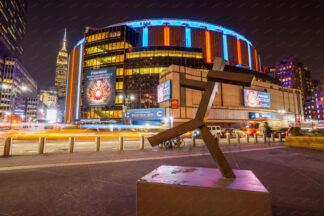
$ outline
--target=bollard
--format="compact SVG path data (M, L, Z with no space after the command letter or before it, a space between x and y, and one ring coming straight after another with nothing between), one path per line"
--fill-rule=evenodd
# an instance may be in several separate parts
M70 153L73 153L74 149L75 139L75 137L69 137L70 151Z
M236 134L236 138L237 144L240 144L240 136L237 132Z
M246 141L248 145L249 143L249 134L246 134Z
M192 146L195 147L196 147L196 140L195 136L192 135Z
M254 144L257 144L258 142L258 138L256 132L254 135Z
M10 155L10 151L12 142L12 138L10 137L6 137L5 140L4 149L3 156L8 156Z
M217 143L220 144L220 133L217 133L216 138Z
M46 137L39 137L39 154L43 154L44 152L45 145L46 139Z
M282 143L282 136L280 132L279 134L279 141L281 145Z
M275 141L274 133L271 133L271 142L274 143Z
M228 133L226 133L226 138L227 144L230 144L230 134Z
M124 142L124 138L125 137L121 136L119 138L119 150L122 151L123 151Z
M267 139L266 134L264 132L263 135L263 141L265 145L267 141Z
M140 136L140 150L143 150L144 148L145 140L144 136Z
M97 136L96 139L96 151L99 152L100 150L101 141L101 137L99 136Z

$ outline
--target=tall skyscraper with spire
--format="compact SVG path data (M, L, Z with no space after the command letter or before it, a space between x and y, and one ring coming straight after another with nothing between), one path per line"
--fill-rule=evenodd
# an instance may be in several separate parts
M57 56L56 67L55 86L57 89L58 95L57 118L58 121L63 121L64 105L65 101L66 85L67 74L68 66L68 58L67 45L66 34L66 30L65 28L64 34L62 47Z

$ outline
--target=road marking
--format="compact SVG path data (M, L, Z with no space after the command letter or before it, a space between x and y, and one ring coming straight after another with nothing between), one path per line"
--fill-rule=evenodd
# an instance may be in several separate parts
M29 169L50 168L72 166L93 165L100 164L121 163L126 162L145 161L154 160L173 159L176 158L195 157L211 155L208 151L207 153L187 154L171 156L151 157L140 158L126 159L110 160L96 161L78 162L64 163L50 164L28 165L24 166L2 167L0 168L0 172L2 171L23 170ZM224 154L231 153L243 152L258 151L273 149L286 148L286 146L278 146L274 147L267 147L261 148L247 149L239 150L227 151L223 151Z

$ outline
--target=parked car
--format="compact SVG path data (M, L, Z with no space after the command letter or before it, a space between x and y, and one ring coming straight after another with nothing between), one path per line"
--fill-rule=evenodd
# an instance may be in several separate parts
M220 126L208 126L208 128L213 136L216 137L218 133L219 134L221 133L221 129ZM197 129L195 130L194 130L192 134L194 135L192 136L198 137L202 136L201 135L199 130Z

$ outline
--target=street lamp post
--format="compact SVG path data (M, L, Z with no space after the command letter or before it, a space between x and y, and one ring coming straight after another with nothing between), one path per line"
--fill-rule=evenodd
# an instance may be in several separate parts
M125 113L125 123L128 123L128 117L127 112L128 106L131 102L132 101L136 100L135 99L135 96L133 95L129 95L125 96L123 95L119 95L119 98L123 99L124 98L123 112Z

